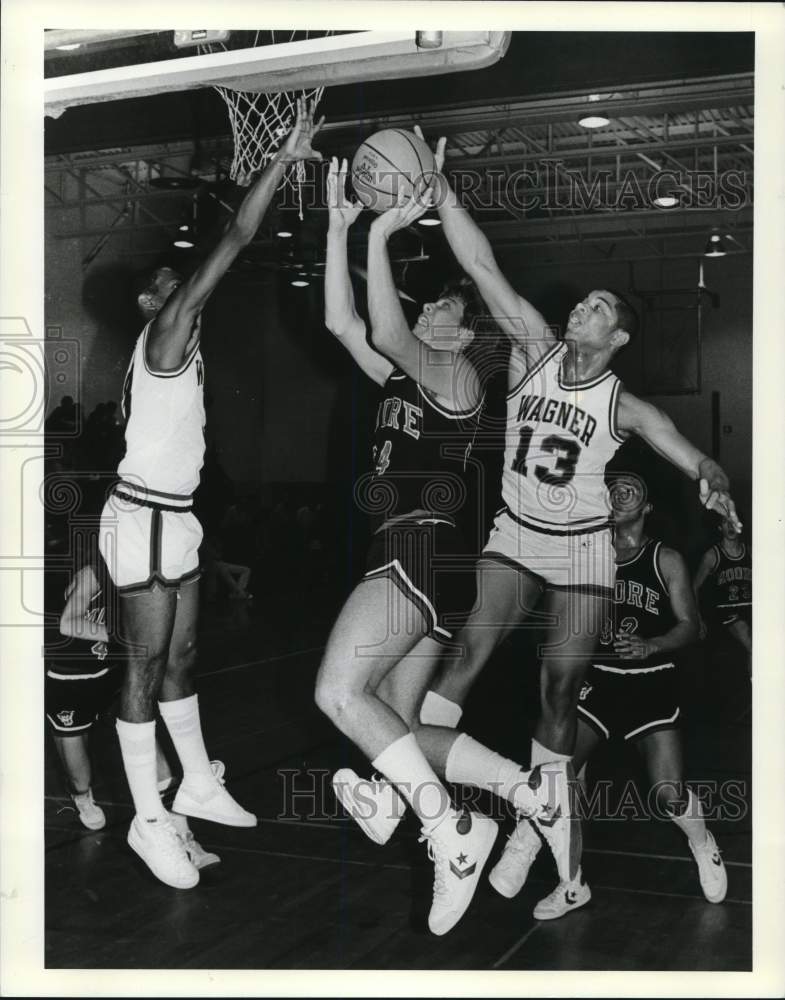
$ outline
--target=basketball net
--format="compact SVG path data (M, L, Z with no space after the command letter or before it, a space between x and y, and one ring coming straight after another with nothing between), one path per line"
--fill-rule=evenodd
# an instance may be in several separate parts
M304 97L308 103L314 102L314 111L325 90L323 86L305 90L270 93L243 91L221 86L214 86L227 106L234 142L234 154L229 177L241 186L248 186L256 173L264 169L290 131L295 121L298 97ZM305 161L297 161L294 169L285 172L281 187L288 187L297 194L300 218L302 221L302 186L306 178ZM307 31L273 32L263 34L272 36L272 45L294 41L296 35L308 38L318 34ZM214 51L217 47L226 50L226 45L202 46L203 50ZM261 32L257 32L254 47L258 45ZM330 31L317 33L322 36L331 35Z

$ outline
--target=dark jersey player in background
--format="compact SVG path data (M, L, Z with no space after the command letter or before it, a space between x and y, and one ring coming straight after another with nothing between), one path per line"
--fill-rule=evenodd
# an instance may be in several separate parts
M117 597L111 578L95 544L93 551L73 576L63 594L58 592L63 578L52 569L46 573L47 611L66 602L55 628L52 622L45 632L45 709L50 731L65 773L69 792L81 823L90 830L101 830L106 824L105 812L93 797L92 766L88 744L90 732L96 719L109 709L120 690L127 659L127 649L114 638L117 615ZM198 870L217 863L221 860L216 854L205 851L195 839L184 814L167 813L191 862ZM160 745L156 745L158 788L162 791L169 788L174 780ZM224 765L213 762L222 772Z
M718 526L722 540L704 553L693 580L694 591L709 620L708 624L723 627L746 650L748 673L752 677L752 555L750 546L741 541L741 533L732 521L723 517ZM701 620L701 638L705 638L708 625Z
M579 771L602 739L619 738L634 744L644 758L659 812L673 821L685 834L697 865L703 893L710 902L721 902L727 890L727 876L713 836L706 828L699 799L685 786L679 721L680 711L674 654L698 636L698 617L685 561L678 552L646 536L645 517L654 509L642 479L631 472L614 475L611 486L616 567L613 613L603 626L598 647L580 693L574 767ZM521 889L541 842L529 824L520 823L490 876L491 883L503 896L512 897ZM592 895L584 880L576 886L561 884L535 906L534 916L539 919L552 919L586 904Z
M435 866L434 891L428 926L435 935L449 932L467 909L498 831L496 823L481 814L456 812L445 789L410 730L442 643L448 643L470 609L474 595L473 562L455 518L465 496L464 471L482 402L480 380L465 351L475 336L469 325L474 296L467 285L448 288L437 302L427 304L412 330L407 325L392 278L387 242L392 233L413 223L427 208L427 199L401 204L377 218L370 228L368 255L368 293L372 346L366 340L366 325L357 314L348 271L347 232L362 208L348 203L344 194L346 166L333 159L328 178L329 225L326 274L326 323L366 373L383 388L376 423L373 473L355 489L365 510L374 510L377 523L364 577L349 596L333 628L317 678L316 702L336 726L362 750L387 782L376 782L367 816L358 809L358 777L349 770L336 773L335 792L369 837L384 844L401 816L394 806L400 791L422 824L422 835ZM483 748L486 779L529 815L549 805L559 817L551 826L551 838L570 844L566 770L562 764L550 782L538 773L530 788L519 766Z

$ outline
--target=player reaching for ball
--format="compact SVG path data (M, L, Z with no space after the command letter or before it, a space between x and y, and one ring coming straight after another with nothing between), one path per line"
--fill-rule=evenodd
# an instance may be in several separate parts
M470 325L481 306L469 284L447 287L436 303L427 303L413 330L407 325L392 278L387 242L392 233L414 222L428 207L412 199L379 216L371 226L368 253L368 294L372 344L366 340L366 325L356 312L347 263L347 231L362 208L348 203L344 193L346 166L332 159L328 180L329 216L325 298L327 326L345 346L366 374L382 387L375 434L374 472L355 489L375 511L376 527L364 577L349 596L333 627L317 679L315 700L333 723L363 751L386 781L379 783L379 808L364 816L356 793L360 780L348 770L336 775L335 792L370 837L383 843L396 824L395 800L400 792L416 814L436 870L429 926L434 934L444 934L456 924L470 903L499 828L480 813L456 812L445 788L423 754L410 728L441 645L452 641L455 621L467 613L473 598L473 561L467 552L452 509L440 509L439 497L446 483L458 496L482 404L481 385L466 351L474 336ZM568 770L564 764L531 772L470 741L484 759L477 783L507 797L522 812L544 822L561 871L575 870L579 841L569 817ZM380 695L381 684L389 685L392 675L396 709Z
M120 479L104 508L101 521L101 550L120 597L120 638L131 645L117 726L124 766L135 808L127 842L162 882L177 888L192 888L200 878L157 795L155 736L156 700L183 768L183 779L172 808L177 812L233 826L255 826L257 819L230 796L211 766L202 735L197 697L193 690L198 606L198 552L203 530L191 510L204 454L203 364L199 348L201 313L207 300L240 251L254 238L288 164L308 158L322 159L310 146L321 125L313 123L313 110L301 98L294 127L259 179L250 189L220 241L187 281L169 267L155 271L137 301L147 322L136 344L123 389L126 453L118 468Z

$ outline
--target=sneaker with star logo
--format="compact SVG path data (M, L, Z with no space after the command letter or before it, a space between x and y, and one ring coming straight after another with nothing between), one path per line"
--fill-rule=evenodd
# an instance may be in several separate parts
M571 881L562 881L552 892L537 903L533 911L534 918L538 920L550 920L559 918L587 904L591 898L591 892L580 871L577 878Z
M701 845L696 845L690 840L688 844L698 866L699 876L701 887L707 900L713 903L722 902L727 892L727 873L714 837L711 832L707 830L705 843Z
M420 840L427 842L429 856L434 864L433 900L428 921L429 929L436 935L443 935L453 928L465 913L474 895L482 872L498 833L498 825L486 816L465 810L461 813L450 813L433 827L423 828Z

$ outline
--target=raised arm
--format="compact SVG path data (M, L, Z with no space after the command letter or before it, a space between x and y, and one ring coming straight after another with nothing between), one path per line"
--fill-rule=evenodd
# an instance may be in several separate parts
M360 203L351 204L344 195L348 161L344 159L339 168L337 158L332 157L327 179L327 191L329 219L325 276L325 325L350 353L362 370L378 384L384 384L394 366L368 343L366 325L356 311L354 296L349 274L347 244L348 230L363 209Z
M697 606L699 610L699 638L704 639L708 633L708 629L702 615L700 615L700 590L707 579L716 569L719 562L719 558L716 549L712 547L704 553L702 557L692 581L693 595Z
M371 224L368 247L368 302L371 325L371 337L373 345L409 376L444 400L449 408L456 411L471 409L479 403L480 389L476 372L460 351L434 349L413 334L406 321L394 283L388 250L388 241L392 233L411 224L429 208L429 199L421 193L381 215Z
M321 159L321 154L312 150L311 143L324 121L313 124L313 106L308 108L302 97L298 102L296 123L283 145L273 157L260 177L250 189L219 242L189 279L174 291L152 323L147 343L148 362L156 369L163 371L176 369L182 362L197 319L208 298L242 249L252 241L266 213L288 165L302 159Z
M502 330L525 356L527 365L534 365L544 353L553 347L555 336L538 310L515 291L498 266L489 241L467 210L463 208L445 176L440 171L434 180L434 201L444 228L445 237L463 270L472 278L494 319ZM437 170L441 171L443 165L445 140L440 138L436 151ZM419 126L414 129L422 139Z
M728 477L718 463L704 454L679 432L671 419L660 409L622 389L619 398L617 425L622 434L636 434L642 438L658 453L694 480L699 481L699 496L701 504L708 509L713 509L730 518L739 531L742 527L737 515L735 505L728 492L729 486Z
M677 551L661 546L659 552L659 570L667 587L672 612L677 620L675 625L664 634L646 639L638 636L618 633L614 645L615 650L625 658L644 658L649 656L673 652L697 639L699 627L698 615L686 565L681 555Z

